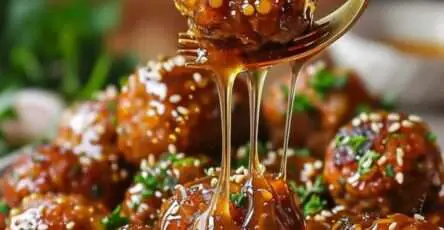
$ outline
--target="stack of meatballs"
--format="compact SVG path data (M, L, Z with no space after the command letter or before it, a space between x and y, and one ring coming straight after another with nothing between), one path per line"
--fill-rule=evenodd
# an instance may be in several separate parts
M57 138L50 143L23 149L23 154L2 172L0 180L0 229L44 230L49 229L83 230L94 229L191 229L187 217L195 216L208 205L217 182L221 135L218 94L210 73L184 68L184 58L179 56L150 62L145 66L137 69L120 88L110 87L97 95L95 99L77 103L66 111L61 122ZM304 216L297 222L301 229L317 230L328 229L403 229L408 230L439 229L444 223L443 165L436 137L425 122L418 116L388 111L376 96L371 95L353 72L316 63L306 69L298 86L298 94L295 100L289 156L287 185L273 184L277 187L288 186L296 206ZM260 151L263 166L270 172L277 172L282 154L278 147L282 145L284 122L290 76L271 78L264 95L261 134L264 144ZM241 145L248 142L249 105L246 87L241 78L236 85L233 115L233 148L237 148L231 181L235 187L230 197L232 215L241 219L246 217L245 196L235 184L242 184L247 172L245 168L248 148ZM176 220L166 227L164 213L171 213L176 206Z

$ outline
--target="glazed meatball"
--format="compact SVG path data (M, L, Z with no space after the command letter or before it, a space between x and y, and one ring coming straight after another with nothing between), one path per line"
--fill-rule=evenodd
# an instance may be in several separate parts
M205 175L204 167L208 162L205 158L186 157L182 154L169 153L163 156L156 162L153 155L147 159L142 161L140 168L140 172L134 177L134 184L128 190L122 205L122 212L123 216L130 217L130 224L147 224L152 225L158 218L158 213L163 201L167 199L171 196L174 189L177 184L184 184L192 181Z
M221 139L219 105L217 90L208 73L198 72L184 67L184 59L180 56L158 62L149 62L147 66L139 69L136 73L129 77L128 82L123 88L118 103L118 142L119 148L124 154L127 160L137 164L143 159L152 154L159 156L163 153L168 151L169 145L175 148L180 152L191 152L200 153L213 152L219 148ZM233 144L244 143L248 136L246 125L248 125L248 101L245 94L238 93L234 96L236 100L233 113L234 128Z
M328 67L322 62L318 62L305 69L304 73L300 77L297 87L298 92L294 102L293 114L291 127L290 146L297 148L307 148L311 150L314 156L322 158L324 152L326 147L335 134L338 128L346 123L355 115L358 110L376 108L377 102L367 91L357 75L347 70L336 69ZM269 138L275 146L282 146L284 134L286 108L289 92L290 76L282 78L276 77L265 90L265 95L263 105L263 114L269 136Z
M303 218L285 182L268 175L268 174L253 180L253 185L249 188L255 191L245 190L245 184L247 181L247 171L244 169L238 169L235 174L231 176L230 197L229 204L224 204L225 201L219 200L221 206L229 205L229 213L214 219L214 228L240 229L245 225L252 229L304 229L304 225ZM175 195L171 198L163 205L160 218L157 225L163 229L189 229L195 222L207 209L215 192L216 187L218 182L216 177L210 176L185 186L177 186ZM254 195L250 197L254 200L254 215L247 217L249 198L251 191Z
M113 154L104 154L97 158L85 155L81 156L66 148L53 145L42 145L35 148L27 150L31 153L26 153L12 164L12 165L5 173L0 181L0 192L8 204L13 207L17 206L25 196L35 193L45 193L50 192L72 194L81 194L90 199L102 201L110 207L118 203L123 196L125 188L128 183L129 172L124 165L119 160L117 156Z
M90 202L86 200L81 196L75 195L59 195L51 194L43 195L33 194L23 199L21 206L11 211L10 217L9 230L23 229L30 230L50 229L53 230L102 230L101 219L107 215L107 210L102 204Z
M317 0L255 0L201 0L197 1L193 0L176 0L176 5L180 12L188 18L190 30L199 38L209 40L226 45L227 41L231 45L251 50L257 49L261 46L268 43L287 43L307 29L311 24L312 18Z
M332 229L339 230L360 229L383 230L391 230L395 229L404 230L427 230L440 229L437 225L425 220L423 216L415 214L413 218L406 215L397 213L388 215L388 216L381 218L378 214L372 213L365 213L355 214L345 211L333 212L324 210L322 215L307 219L307 230L328 230Z
M106 91L99 93L97 99L76 104L65 112L62 117L58 135L56 142L58 145L73 149L73 152L77 154L95 155L99 155L103 152L116 152L115 144L117 139L116 128L116 118L117 90L113 87L109 87Z
M349 209L357 212L366 211L377 211L383 214L398 212L407 214L420 210L427 196L433 196L432 192L442 183L441 176L443 171L441 157L435 140L427 124L422 121L418 116L395 113L379 112L381 113L362 113L340 130L326 151L324 176L329 186L330 191L336 202L345 206Z

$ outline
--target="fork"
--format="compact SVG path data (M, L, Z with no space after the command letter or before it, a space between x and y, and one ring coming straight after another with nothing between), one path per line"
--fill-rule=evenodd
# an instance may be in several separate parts
M292 62L292 61L312 59L316 55L320 53L347 32L360 16L368 4L368 0L349 0L335 11L327 16L315 22L312 28L306 33L294 39L290 42L284 45L273 45L267 46L256 51L237 53L241 58L243 63L242 67L244 70L271 67L278 64ZM179 47L178 54L182 55L186 58L188 66L192 68L202 68L207 69L214 63L210 63L212 58L211 55L217 55L216 48L209 46L202 47L197 39L191 33L179 33L178 40ZM223 52L240 52L235 49L224 49Z

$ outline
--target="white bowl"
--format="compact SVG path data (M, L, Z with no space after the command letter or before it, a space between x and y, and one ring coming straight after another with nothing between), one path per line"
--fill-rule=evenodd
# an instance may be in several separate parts
M444 59L436 59L416 56L398 51L386 44L381 43L380 39L386 38L398 39L408 41L427 41L444 45L444 2L419 1L415 2L391 1L373 2L355 26L352 32L348 33L330 48L330 52L333 59L338 65L355 69L362 77L372 91L381 94L390 94L396 97L402 104L417 105L444 105Z

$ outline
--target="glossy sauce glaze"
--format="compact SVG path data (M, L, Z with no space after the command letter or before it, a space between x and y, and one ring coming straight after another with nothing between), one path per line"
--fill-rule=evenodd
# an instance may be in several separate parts
M248 50L255 50L268 43L286 43L290 41L295 37L303 32L310 26L314 11L316 0L218 0L176 0L176 5L180 12L188 18L190 30L200 39L211 40L221 47L236 47Z
M349 210L360 212L365 211L376 211L382 214L397 212L406 213L416 213L421 211L426 198L433 196L435 188L441 187L443 171L441 156L432 133L427 125L417 116L394 113L362 113L351 121L348 125L341 129L327 150L325 158L325 167L324 174L326 181L330 184L329 189L336 203L343 205Z
M209 1L176 1L177 8L190 19L190 30L199 40L203 40L200 45L207 49L207 57L199 57L215 74L215 81L218 89L221 109L222 135L222 159L221 170L213 192L206 192L206 188L196 189L211 194L204 199L202 192L192 195L198 201L209 205L202 210L193 210L200 212L184 224L183 218L179 217L178 223L172 224L179 209L189 201L185 190L185 196L176 201L172 200L171 206L165 209L160 224L160 229L178 229L182 227L196 229L246 229L302 229L304 225L300 212L292 198L291 192L286 185L285 176L280 175L273 177L266 175L263 166L259 164L257 145L260 107L264 84L268 69L250 69L245 73L247 83L249 87L250 115L250 152L246 180L241 187L241 192L245 194L248 199L248 205L242 218L237 220L230 210L230 202L231 185L230 181L231 169L231 113L233 84L236 78L243 71L242 58L239 54L245 49L256 49L265 43L275 42L286 43L309 27L311 22L314 3L310 1L296 1L288 2L280 1L272 2L267 0L255 1L256 7L248 2L235 1L211 0ZM285 26L284 17L300 21L284 34L281 26ZM272 181L278 181L284 185L278 192L274 191ZM239 12L245 21L230 21L230 17L235 17ZM295 208L282 209L281 200L289 201L288 205ZM262 34L261 26L270 30L269 34ZM257 37L253 39L252 30L259 28L256 32ZM279 27L272 27L272 23L277 23ZM254 27L249 23L257 23ZM227 47L227 53L222 47ZM285 164L282 170L286 171ZM273 193L277 196L275 199Z

